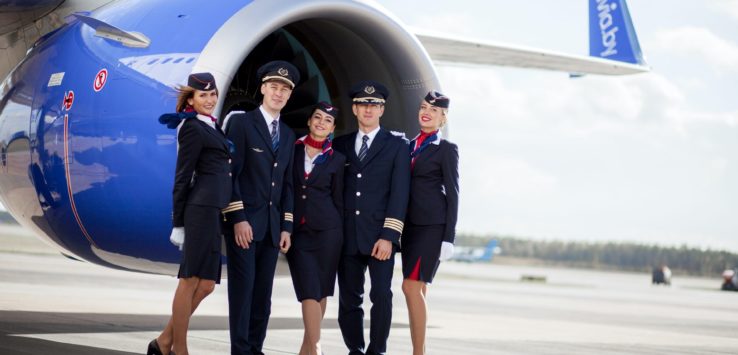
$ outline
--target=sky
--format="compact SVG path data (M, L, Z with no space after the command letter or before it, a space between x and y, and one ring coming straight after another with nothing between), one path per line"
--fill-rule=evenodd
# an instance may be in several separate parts
M627 3L647 62L652 68L650 73L618 77L592 76L570 79L566 73L489 66L439 65L437 69L443 92L451 98L448 138L459 145L461 202L458 229L459 234L500 235L542 240L609 241L697 247L738 252L738 0L632 0ZM503 42L578 55L588 55L588 5L586 0L528 0L388 1L377 1L409 26L475 39Z

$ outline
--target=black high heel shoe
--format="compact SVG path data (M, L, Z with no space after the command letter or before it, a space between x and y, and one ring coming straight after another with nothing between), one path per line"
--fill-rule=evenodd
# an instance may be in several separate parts
M156 338L155 337L148 345L147 355L164 355L159 347L159 346Z

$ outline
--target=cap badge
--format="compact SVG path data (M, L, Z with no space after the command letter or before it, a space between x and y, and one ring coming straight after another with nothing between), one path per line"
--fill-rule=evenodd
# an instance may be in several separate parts
M368 94L372 94L375 93L375 88L372 86L367 86L364 88L364 92Z
M329 112L333 111L333 108L331 107L326 107L326 111Z
M211 83L209 81L206 86L204 88L205 90L209 90L210 88Z
M281 69L277 69L279 70L277 71L279 75L283 76L287 76L289 74L288 70L284 68L279 68Z
M436 99L432 99L431 101L430 99L430 103L433 104L435 103Z

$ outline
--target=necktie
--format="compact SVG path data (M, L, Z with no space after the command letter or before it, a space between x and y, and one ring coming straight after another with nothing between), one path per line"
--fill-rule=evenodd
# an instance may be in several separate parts
M359 160L362 161L366 156L368 151L368 147L367 143L369 139L370 138L366 135L365 134L362 138L362 144L359 151L358 156Z
M272 128L271 129L271 133L272 147L275 152L278 150L279 142L278 129L278 125L277 127L278 122L277 120L273 120L271 124Z

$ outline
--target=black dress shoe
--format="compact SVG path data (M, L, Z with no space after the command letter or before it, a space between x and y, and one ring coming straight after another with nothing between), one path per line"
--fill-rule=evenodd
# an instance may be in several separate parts
M163 355L162 351L160 349L156 338L155 337L148 345L147 355Z

